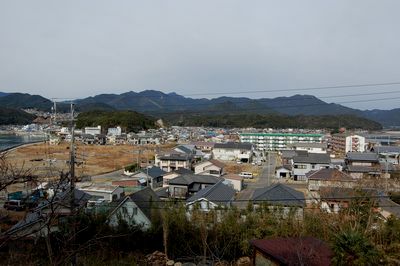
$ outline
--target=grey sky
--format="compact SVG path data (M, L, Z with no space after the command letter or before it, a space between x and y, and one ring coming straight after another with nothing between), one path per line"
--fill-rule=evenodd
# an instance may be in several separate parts
M0 91L11 92L17 91L43 95L47 97L80 98L102 93L118 93L151 89L188 95L205 93L193 98L208 97L207 93L224 92L228 96L235 96L234 92L299 88L348 84L375 83L400 81L400 15L400 0L305 1L253 1L215 0L205 1L141 0L112 1L90 0L61 1L49 0L0 0ZM329 102L346 102L356 100L388 98L392 100L344 104L350 106L366 109L379 108L384 109L400 107L400 85L385 87L247 94L251 98L272 97L306 93L324 97L361 93L394 91L399 93L353 97L323 98Z

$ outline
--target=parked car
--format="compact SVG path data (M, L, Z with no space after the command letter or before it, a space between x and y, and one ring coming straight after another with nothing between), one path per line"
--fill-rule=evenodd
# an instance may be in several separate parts
M253 178L253 173L249 172L242 172L238 175L244 178L251 178L249 179Z
M21 211L25 210L26 207L24 203L20 200L9 200L5 202L4 207L7 210Z

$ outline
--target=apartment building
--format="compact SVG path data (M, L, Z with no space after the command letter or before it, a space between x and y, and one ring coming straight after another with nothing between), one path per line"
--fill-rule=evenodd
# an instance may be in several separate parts
M343 155L349 152L364 152L365 150L366 143L365 141L365 137L358 135L354 135L343 133L339 133L337 134L333 134L331 138L330 143L332 150L335 154L342 155Z
M250 143L255 145L256 149L261 151L274 150L283 150L288 149L288 144L301 143L323 143L323 134L292 133L240 133L240 141Z

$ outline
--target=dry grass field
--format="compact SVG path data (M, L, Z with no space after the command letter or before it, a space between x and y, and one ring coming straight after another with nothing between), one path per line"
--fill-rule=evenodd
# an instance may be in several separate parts
M76 148L76 176L95 175L105 173L120 169L127 165L138 162L146 161L146 158L153 159L156 147L151 145L145 146L119 145L107 145L103 146L97 145L86 145L77 143ZM52 145L41 143L39 144L27 145L7 152L7 159L17 168L31 169L33 174L49 178L58 176L60 171L68 171L69 167L68 163L70 154L70 147L68 143L64 143L59 145ZM169 146L157 147L162 150L171 147ZM141 153L139 158L139 149L141 149Z

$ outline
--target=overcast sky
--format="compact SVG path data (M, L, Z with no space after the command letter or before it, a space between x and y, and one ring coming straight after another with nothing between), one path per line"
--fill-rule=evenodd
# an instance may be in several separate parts
M102 93L118 93L150 89L176 93L195 98L206 97L218 97L217 92L230 96L247 96L253 98L284 96L296 94L313 94L329 102L345 103L344 105L365 109L387 109L400 107L400 85L321 90L260 92L244 94L234 92L281 90L311 87L357 84L400 82L400 1L379 0L291 1L256 1L212 0L208 1L138 0L70 0L66 1L44 0L0 0L0 91L39 94L49 98L81 98ZM382 94L349 96L343 95L374 93ZM374 101L352 103L371 99Z

